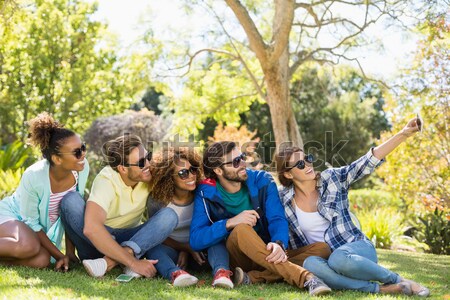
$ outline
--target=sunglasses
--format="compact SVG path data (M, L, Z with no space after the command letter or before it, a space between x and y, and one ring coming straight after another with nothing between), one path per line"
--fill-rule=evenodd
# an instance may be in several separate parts
M304 157L304 160L300 160L295 163L292 167L287 168L287 172L295 167L296 167L301 170L303 170L305 167L305 162L310 164L313 163L314 159L314 156L311 154L309 154Z
M126 167L136 166L142 169L145 167L147 161L149 161L150 162L152 158L152 152L148 152L145 157L141 158L136 164L130 164L128 163L122 164Z
M80 148L77 148L70 152L60 152L57 154L71 154L75 156L77 160L81 158L83 153L87 151L85 142L84 144L83 142Z
M229 162L225 162L220 165L221 166L228 164L233 164L231 165L235 168L238 168L240 166L241 162L242 161L246 162L245 161L247 157L245 153L241 153L240 155L235 158L231 161Z
M180 178L180 179L184 180L188 178L189 176L189 172L193 175L197 175L198 169L198 167L192 166L188 169L181 169L181 170L177 172L177 174Z

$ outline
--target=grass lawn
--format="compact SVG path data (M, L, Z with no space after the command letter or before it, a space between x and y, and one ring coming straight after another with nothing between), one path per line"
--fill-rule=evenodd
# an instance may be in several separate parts
M27 268L18 268L0 267L0 299L126 299L130 300L145 299L298 299L310 298L305 290L300 290L283 283L246 286L231 290L215 289L211 287L211 276L205 273L200 275L200 281L199 286L181 289L172 287L167 281L160 278L154 279L136 279L128 283L118 283L113 279L122 272L118 269L113 271L104 278L99 280L88 277L82 266L78 265L68 273L57 273L51 270L35 270ZM427 254L398 252L383 250L378 250L380 260L382 265L406 277L422 283L430 289L431 293L430 299L443 299L450 300L450 256L442 256ZM413 298L400 296L396 297L345 291L335 291L331 294L320 299L411 299Z

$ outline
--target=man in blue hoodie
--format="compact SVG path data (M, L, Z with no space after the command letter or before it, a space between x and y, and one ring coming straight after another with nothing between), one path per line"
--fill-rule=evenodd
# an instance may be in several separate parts
M203 159L203 165L206 178L198 187L195 195L194 210L190 231L190 246L195 251L200 251L219 243L225 243L230 256L230 265L235 268L235 285L278 281L283 280L300 288L307 287L311 295L317 295L327 293L331 291L321 280L305 269L301 267L305 258L312 255L326 257L331 253L328 247L325 243L318 243L299 249L285 251L288 244L288 225L275 183L271 175L264 171L256 171L245 168L245 155L241 153L234 142L216 142L206 149Z

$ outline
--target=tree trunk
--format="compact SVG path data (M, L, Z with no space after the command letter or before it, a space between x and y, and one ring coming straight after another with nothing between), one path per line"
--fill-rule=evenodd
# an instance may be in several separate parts
M294 145L303 148L303 143L292 107L291 100L290 102L289 85L290 79L288 62L289 56L287 46L282 55L275 61L269 61L266 68L263 69L265 75L267 88L267 96L266 100L270 109L272 123L277 149L281 149L286 146L290 146Z

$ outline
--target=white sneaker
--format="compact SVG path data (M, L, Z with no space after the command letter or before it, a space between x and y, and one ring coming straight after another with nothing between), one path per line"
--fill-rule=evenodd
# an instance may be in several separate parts
M96 259L87 259L82 261L84 267L89 275L96 278L104 276L106 272L107 268L107 263L105 259L103 258L100 258Z
M123 273L127 275L132 276L134 278L140 278L143 276L135 272L130 268L125 266L124 268L123 266Z

